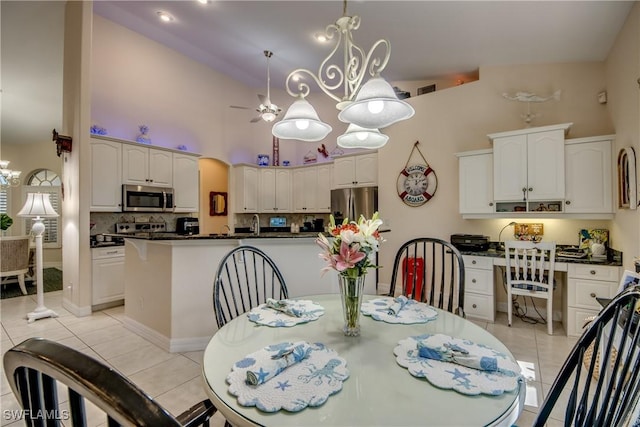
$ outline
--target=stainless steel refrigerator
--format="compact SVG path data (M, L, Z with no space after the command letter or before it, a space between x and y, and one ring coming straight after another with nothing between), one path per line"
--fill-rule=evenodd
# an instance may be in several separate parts
M350 221L357 221L362 214L368 219L378 210L378 187L357 187L353 188L348 188L331 190L331 212L334 216L338 225L345 218L349 218Z

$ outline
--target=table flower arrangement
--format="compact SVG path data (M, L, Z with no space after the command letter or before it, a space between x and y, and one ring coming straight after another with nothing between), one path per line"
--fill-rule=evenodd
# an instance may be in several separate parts
M360 332L359 322L361 302L366 272L368 268L379 268L368 258L371 254L378 251L379 245L383 240L378 231L383 222L376 211L370 220L361 215L357 222L345 218L341 225L335 225L335 218L331 214L329 225L327 230L330 235L331 241L321 232L316 240L317 244L323 249L319 256L328 263L322 270L323 274L331 270L337 271L339 280L345 324L343 330L346 336L358 336Z

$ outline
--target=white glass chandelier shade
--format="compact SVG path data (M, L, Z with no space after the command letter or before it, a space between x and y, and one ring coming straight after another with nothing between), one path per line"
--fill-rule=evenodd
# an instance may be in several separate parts
M287 111L283 119L275 124L272 129L272 134L278 138L283 139L295 139L308 142L315 142L324 139L332 130L331 126L319 120L318 114L310 103L302 97L292 104Z
M365 83L358 93L354 101L345 107L338 115L339 120L348 123L352 123L365 128L383 128L402 120L410 118L416 113L412 106L404 101L398 99L391 85L381 77L376 76Z
M20 185L20 179L21 171L12 170L8 168L10 161L0 160L0 188L14 187Z
M21 217L32 218L47 218L58 217L58 214L52 206L49 198L51 194L47 193L28 193L27 198L24 205L17 215Z
M343 148L357 148L376 149L380 148L386 144L389 138L387 135L383 134L377 129L367 129L354 124L350 124L346 132L337 138L337 145Z

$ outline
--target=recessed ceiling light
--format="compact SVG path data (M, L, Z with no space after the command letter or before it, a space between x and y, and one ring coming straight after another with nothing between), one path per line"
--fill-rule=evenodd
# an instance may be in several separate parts
M210 2L207 0L196 0L200 3L205 5Z
M158 15L160 20L164 22L170 22L174 20L174 17L168 13L163 11L158 11L157 13Z

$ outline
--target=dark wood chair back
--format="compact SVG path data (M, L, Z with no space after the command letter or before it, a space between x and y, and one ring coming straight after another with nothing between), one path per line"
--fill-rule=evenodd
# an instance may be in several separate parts
M288 298L288 291L283 277L273 260L260 249L250 246L240 246L227 253L220 262L215 276L213 300L216 321L219 328L234 318L265 302L267 298L282 299Z
M639 315L636 308L640 299L640 287L634 286L618 294L599 314L590 324L571 351L549 391L533 425L537 427L545 426L554 409L557 413L554 418L564 417L564 426L609 426L638 425L638 407L640 396L640 340ZM585 362L585 355L587 351L593 352L593 356Z
M55 342L39 338L31 338L8 350L4 357L4 370L13 391L23 410L21 414L27 426L80 426L95 425L148 427L171 426L209 426L209 419L217 410L208 399L198 403L180 415L175 417L118 372L85 354Z
M423 237L410 240L402 245L396 253L393 268L389 296L395 296L396 286L400 285L402 294L413 299L421 301L464 317L464 289L465 279L463 258L458 249L448 242L435 238Z

